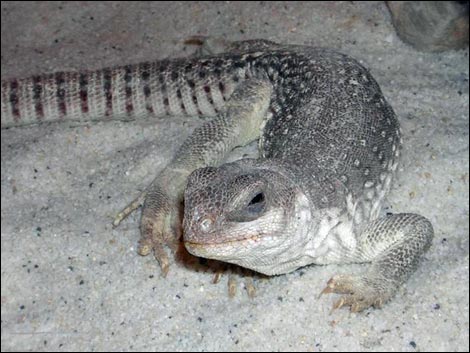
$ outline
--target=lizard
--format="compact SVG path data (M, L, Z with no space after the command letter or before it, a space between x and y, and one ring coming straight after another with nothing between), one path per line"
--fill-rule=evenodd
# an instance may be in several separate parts
M166 277L170 264L167 247L174 252L181 240L179 229L182 223L184 247L193 255L228 262L269 276L284 274L312 264L370 263L368 271L361 275L336 275L331 278L321 293L335 293L341 295L332 308L349 306L351 311L361 311L372 306L379 307L392 298L416 269L420 260L431 245L434 233L432 225L424 216L407 213L381 215L381 209L397 168L402 140L398 119L371 73L355 59L331 49L297 45L284 45L265 40L252 40L224 44L225 50L195 57L163 60L91 71L62 72L1 81L1 128L40 122L75 120L135 119L147 116L195 115L212 117L191 134L168 164L147 188L116 216L112 225L117 226L133 211L142 206L138 254L143 256L153 253ZM236 147L245 145L259 139L260 158L223 163L228 153ZM210 48L210 40L203 40L203 47ZM183 218L180 209L184 199Z

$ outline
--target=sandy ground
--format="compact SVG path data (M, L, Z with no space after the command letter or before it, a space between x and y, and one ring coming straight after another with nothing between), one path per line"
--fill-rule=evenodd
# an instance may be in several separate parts
M288 275L257 281L257 297L249 300L241 283L237 297L228 299L225 278L218 285L211 284L212 272L201 267L173 264L167 279L162 278L154 258L137 256L139 211L114 230L110 224L114 214L141 191L165 165L183 140L200 121L188 118L141 122L114 122L74 126L57 124L1 130L1 351L42 350L171 350L338 351L469 351L469 49L438 54L420 53L398 40L383 2L237 3L93 2L1 2L1 79L52 71L88 68L188 55L194 48L187 48L182 41L194 34L220 36L230 39L264 38L281 42L333 47L358 59L369 67L400 118L404 136L404 154L389 200L391 212L417 212L429 218L435 227L435 240L418 271L385 308L352 315L346 308L329 313L334 297L316 297L333 274L365 270L363 265L308 267Z

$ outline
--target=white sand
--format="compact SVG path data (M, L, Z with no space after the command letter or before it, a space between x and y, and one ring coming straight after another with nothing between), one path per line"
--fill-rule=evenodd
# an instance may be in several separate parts
M139 258L135 250L139 235L138 212L114 231L110 225L112 216L143 189L169 160L181 142L200 121L196 119L164 119L154 122L114 122L73 127L56 124L1 131L1 351L22 350L234 350L463 351L469 351L469 50L436 54L419 53L397 39L386 6L381 2L281 3L133 3L65 2L55 3L1 2L1 78L19 77L46 71L100 67L162 58L188 55L192 48L183 47L184 38L197 34L239 39L265 38L281 42L333 47L353 56L369 67L400 118L404 137L404 156L389 200L391 212L417 212L429 218L435 227L434 244L417 272L385 308L352 315L344 308L329 315L334 296L316 297L333 274L365 270L362 265L309 267L295 273L258 282L258 296L250 301L241 287L237 298L227 298L226 278L217 285L211 284L211 273L173 264L167 279L161 278L158 266L153 257Z

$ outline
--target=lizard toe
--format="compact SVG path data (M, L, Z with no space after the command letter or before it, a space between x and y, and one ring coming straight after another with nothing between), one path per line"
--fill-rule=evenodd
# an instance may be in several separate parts
M163 277L167 276L170 265L170 258L167 252L167 247L172 254L177 251L181 236L181 222L177 202L163 193L160 192L148 195L144 205L141 222L141 237L139 244L138 253L144 257L153 251L155 258L159 262L162 272Z
M239 279L242 278L245 289L249 298L253 299L256 295L256 287L254 283L254 278L256 275L253 271L247 270L234 265L230 265L230 266L217 270L212 281L215 284L219 282L224 272L229 271L228 282L228 297L233 298L236 296Z
M383 279L345 275L338 275L333 277L328 281L327 285L321 294L331 293L342 294L340 298L334 303L331 311L338 309L344 306L350 307L351 312L360 312L372 306L376 308L381 308L382 304L389 300L394 291L387 288L382 285Z

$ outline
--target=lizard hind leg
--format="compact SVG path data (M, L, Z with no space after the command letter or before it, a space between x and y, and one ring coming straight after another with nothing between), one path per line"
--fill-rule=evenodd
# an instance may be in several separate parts
M333 310L344 306L350 306L352 312L361 311L371 306L378 308L394 296L399 287L405 282L416 269L421 258L431 245L434 233L431 223L423 217L415 214L393 214L377 220L368 225L360 236L357 253L352 255L351 262L372 262L372 266L365 275L336 275L329 280L326 287L320 294L331 293L341 294L340 299L334 304Z

